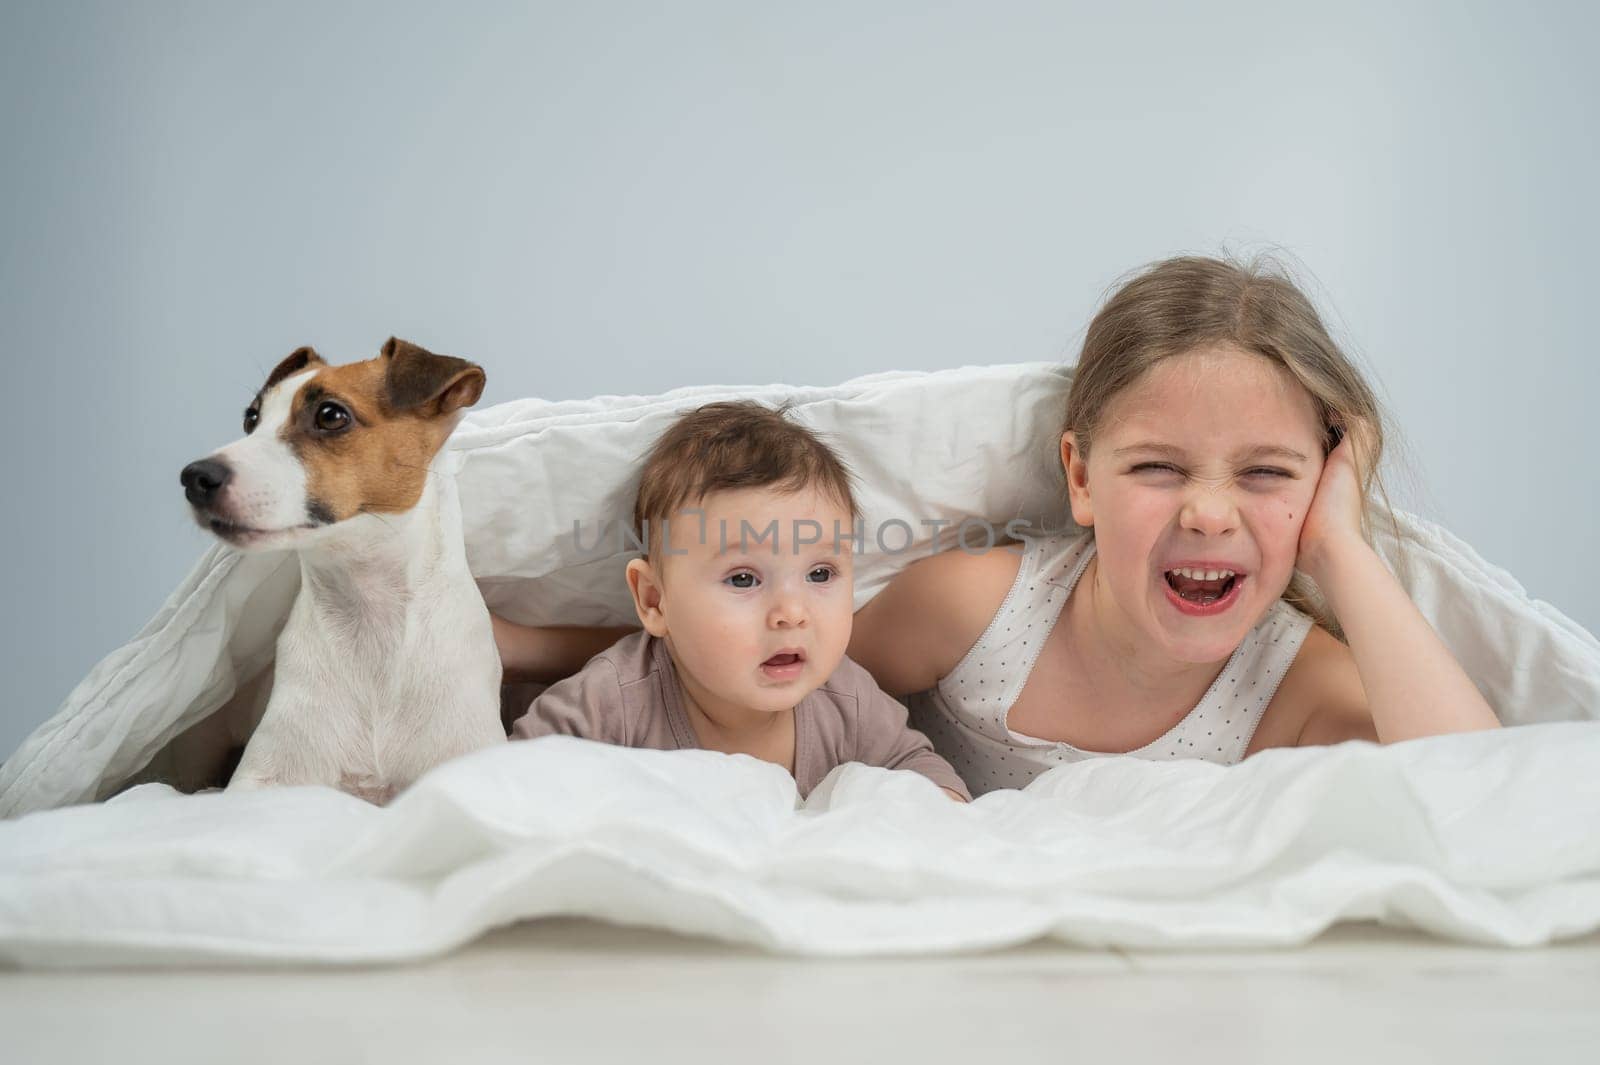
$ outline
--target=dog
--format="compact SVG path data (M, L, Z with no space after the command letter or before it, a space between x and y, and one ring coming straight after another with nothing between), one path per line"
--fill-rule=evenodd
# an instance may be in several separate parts
M295 550L302 583L277 643L270 696L227 786L230 791L276 785L327 784L381 805L437 763L506 740L500 717L501 666L487 608L467 568L459 507L451 484L441 489L434 462L463 410L479 400L487 377L480 366L391 338L375 359L331 367L311 347L301 347L278 364L244 413L244 437L183 469L180 479L193 516L202 527L240 550Z

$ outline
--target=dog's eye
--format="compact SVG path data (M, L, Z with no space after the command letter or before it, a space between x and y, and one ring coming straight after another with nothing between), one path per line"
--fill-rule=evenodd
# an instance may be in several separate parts
M315 424L318 429L327 432L335 432L345 428L351 423L351 417L348 411L338 404L331 402L325 402L319 405L315 414Z
M260 413L258 409L252 406L245 411L243 417L243 427L244 431L247 435L254 431L260 419Z

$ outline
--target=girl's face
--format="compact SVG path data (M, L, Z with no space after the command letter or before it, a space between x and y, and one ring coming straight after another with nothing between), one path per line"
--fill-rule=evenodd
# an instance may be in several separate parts
M1069 431L1061 440L1074 520L1095 529L1098 559L1095 577L1097 600L1110 605L1115 627L1185 663L1215 663L1227 658L1286 588L1293 572L1301 528L1324 463L1323 431L1310 396L1283 367L1231 346L1209 346L1160 362L1112 401L1085 462Z

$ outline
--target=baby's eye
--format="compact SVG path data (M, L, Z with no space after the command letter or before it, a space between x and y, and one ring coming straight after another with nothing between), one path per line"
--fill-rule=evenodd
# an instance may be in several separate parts
M827 583L837 576L836 570L829 566L819 566L810 571L807 579L814 583Z
M724 582L739 590L747 590L756 586L758 579L755 574L746 571L742 571L726 577Z
M1147 462L1136 464L1129 472L1136 473L1145 472L1176 473L1181 472L1173 464L1162 462Z
M1276 468L1257 467L1245 471L1245 476L1268 478L1288 478L1292 476L1289 471Z

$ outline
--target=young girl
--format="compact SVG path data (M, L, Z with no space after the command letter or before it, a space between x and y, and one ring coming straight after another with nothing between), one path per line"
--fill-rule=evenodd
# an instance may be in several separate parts
M1038 538L976 554L955 549L912 564L859 612L848 651L890 694L909 697L913 720L976 793L1022 785L1049 767L1101 754L1124 753L1151 759L1200 758L1228 765L1265 748L1367 739L1381 742L1498 726L1495 715L1363 536L1364 505L1382 450L1381 416L1370 388L1329 337L1311 303L1287 280L1256 267L1203 258L1177 258L1157 264L1121 288L1091 323L1071 388L1059 444L1073 519L1088 532Z

